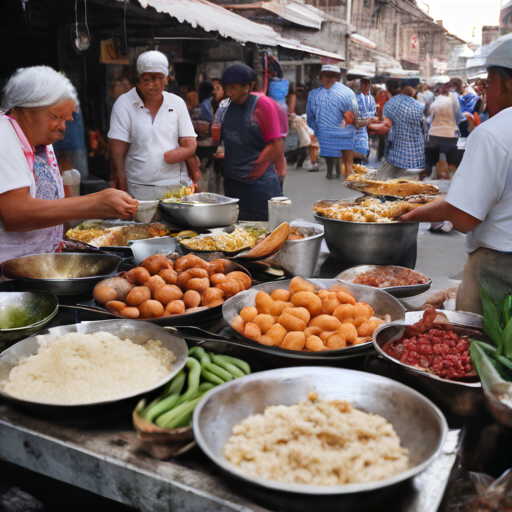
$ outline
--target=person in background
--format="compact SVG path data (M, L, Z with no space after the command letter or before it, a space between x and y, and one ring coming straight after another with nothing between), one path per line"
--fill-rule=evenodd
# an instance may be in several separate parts
M224 189L227 196L239 199L239 220L262 221L268 220L268 199L281 196L281 188L274 162L278 162L284 155L284 145L279 115L274 101L262 94L252 94L257 78L256 71L244 64L233 64L223 73L221 81L226 94L231 101L224 115L221 128L221 136L225 146L224 163Z
M0 264L9 259L31 254L56 252L61 244L63 233L63 223L74 220L118 218L129 219L137 210L138 202L124 192L111 189L81 197L64 198L64 191L58 165L51 144L63 139L66 129L66 122L73 121L72 113L78 109L78 97L75 89L68 79L50 67L37 66L17 70L6 84L1 107L0 128Z
M185 102L178 96L165 92L169 66L166 56L159 51L150 51L141 54L137 61L138 84L127 93L119 97L113 107L109 132L111 168L116 185L119 189L129 192L132 196L140 198L141 190L148 190L155 195L154 200L161 197L161 187L178 187L190 184L185 162L188 161L190 178L197 183L201 177L195 153L197 145L195 132ZM145 195L144 199L151 199Z
M377 117L382 121L384 117L383 113L384 107L387 102L392 96L389 90L383 85L380 91L375 97L376 101L377 111ZM379 163L384 156L386 147L386 135L380 135L378 139L378 149L377 156Z
M401 93L400 85L396 80L390 79L386 85L388 90L392 95L384 107L384 119L382 123L369 124L369 130L379 135L388 134L386 144L386 150L384 159L374 178L381 180L398 178L407 175L407 169L423 169L425 165L425 154L423 126L423 117L424 105L410 96Z
M451 81L447 80L443 83L439 84L439 93L430 108L432 115L431 127L429 133L429 139L425 147L438 149L439 157L437 163L437 178L450 179L448 172L447 156L451 149L457 145L459 129L458 122L461 114L459 101L455 96L450 94L453 88Z
M474 110L478 97L470 87L459 78L452 78L450 81L455 91L458 95L461 109L462 115L459 125L460 133L462 137L467 137L469 134L469 118L472 118Z
M214 87L212 83L205 81L199 85L198 90L198 97L200 109L201 110L200 114L199 119L211 122L213 117L213 112L211 104L212 96L214 89Z
M187 84L186 88L185 97L184 99L189 113L191 116L197 108L198 108L200 104L198 92L194 90L193 86Z
M357 96L360 118L362 127L357 126L358 128L356 133L355 142L355 157L358 158L363 159L367 157L370 151L367 127L371 122L378 122L378 118L376 116L376 104L372 95L370 94L371 82L369 78L363 77L360 81L360 92Z
M325 158L327 165L326 179L330 179L342 176L339 167L339 157L343 157L345 176L353 173L354 146L356 130L354 126L355 118L358 109L355 95L353 91L339 82L341 75L340 69L334 65L323 65L320 73L321 87L310 92L307 104L307 124L313 129L320 145L320 155Z
M512 34L503 38L488 55L486 63L488 75L487 101L490 119L475 129L468 138L463 159L452 181L446 198L434 201L402 216L400 220L407 222L435 222L450 221L456 230L466 234L465 249L468 254L457 296L456 309L482 314L482 305L479 290L480 283L497 299L512 288L512 140L510 136L510 127L512 123Z
M478 94L479 98L475 106L474 115L473 113L475 126L477 126L488 119L489 115L487 107L487 80L483 79L477 79L474 85L474 91Z

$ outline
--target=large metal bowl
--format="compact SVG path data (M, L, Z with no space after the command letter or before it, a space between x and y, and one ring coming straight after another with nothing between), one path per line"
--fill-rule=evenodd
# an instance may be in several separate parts
M254 341L243 337L239 334L240 342L250 347L257 347L266 352L287 358L307 360L314 364L314 360L330 358L345 358L359 356L372 349L371 341L366 343L334 350L326 350L318 352L289 350L278 347L263 346ZM361 285L349 284L343 285L352 293L357 301L365 302L372 306L376 315L382 317L389 315L392 320L405 319L405 310L398 300L382 290ZM258 292L263 291L270 293L277 289L289 289L290 280L284 280L275 282L260 284L229 299L224 303L222 311L224 319L230 324L234 317L238 315L243 307L255 305L255 298ZM321 279L308 279L320 289L327 289L341 283L337 280Z
M378 500L380 493L408 480L425 470L439 454L447 433L447 423L439 409L421 394L389 378L351 370L314 367L303 367L272 370L258 373L235 380L208 392L196 407L194 412L193 425L196 441L208 457L230 476L243 481L242 489L255 495L273 509L295 511L312 510L361 510L368 499ZM331 400L335 399L346 400L359 409L380 415L392 424L400 439L403 446L409 450L410 469L400 474L381 480L365 483L331 486L316 486L283 483L246 475L236 466L227 461L223 454L223 449L235 425L250 415L263 413L266 407L276 405L293 405L306 398L311 391L315 391L321 399Z
M49 254L38 254L20 257L3 262L2 271L5 277L18 280L23 288L30 290L46 291L59 295L76 295L91 292L96 284L114 273L121 261L121 257L111 254L101 253L97 254L91 253L53 253Z
M228 226L236 223L238 216L238 205L239 199L231 198L217 194L207 192L203 193L192 194L181 199L179 203L173 202L160 201L158 208L176 222L182 225L197 228L210 228Z
M383 223L369 223L341 221L314 214L315 219L324 226L324 236L331 255L348 265L374 264L379 265L397 265L411 268L415 266L417 254L417 239L419 227L419 223L401 223L397 222Z
M169 373L152 386L140 390L136 393L122 396L109 400L92 403L73 405L67 405L33 402L16 398L6 393L3 389L3 382L8 379L11 369L19 363L22 358L26 358L37 353L40 348L36 337L29 337L17 343L0 354L0 397L11 405L36 414L54 418L69 419L78 415L82 416L95 415L107 412L118 406L131 405L142 396L166 384L184 367L188 352L187 344L183 339L175 336L161 327L150 323L127 320L106 320L56 327L47 331L58 336L62 336L70 332L91 333L103 331L111 333L122 339L128 339L137 344L144 344L150 340L160 340L163 347L172 351L176 358Z
M0 292L0 352L9 344L24 337L31 336L43 328L58 312L59 304L57 297L51 293L45 292ZM18 324L20 320L25 320L22 325L18 325L14 327L5 327L12 322Z
M407 312L404 321L398 321L377 327L373 335L373 344L376 350L386 361L390 371L389 376L395 378L416 389L429 398L446 413L458 416L472 416L480 411L484 401L481 382L471 382L447 380L403 363L385 353L382 348L389 340L400 339L403 326L413 324L421 320L424 312ZM465 312L440 310L437 312L446 316L447 323L480 332L482 328L482 316Z

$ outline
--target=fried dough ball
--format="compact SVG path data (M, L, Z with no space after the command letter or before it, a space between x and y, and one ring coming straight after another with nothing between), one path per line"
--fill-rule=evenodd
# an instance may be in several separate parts
M157 318L162 316L164 312L164 307L159 301L155 300L148 300L138 306L139 311L142 318Z
M234 271L227 274L226 275L227 280L235 279L240 281L243 285L244 290L245 290L249 289L252 283L251 279L246 273L239 271Z
M210 279L212 286L216 286L216 285L227 281L226 275L221 273L215 273L210 276Z
M351 324L355 326L357 330L362 324L368 322L368 319L364 317L357 317L351 321Z
M201 303L202 296L196 291L194 290L187 290L183 296L183 302L187 309L190 308L198 307Z
M288 313L282 313L278 319L278 323L282 325L287 331L304 331L306 327L306 323L301 319Z
M127 307L121 311L121 314L126 318L132 319L136 319L140 317L140 312L138 308L136 307Z
M194 290L200 293L202 293L206 291L210 286L210 282L207 276L204 278L193 278L188 281L186 286L188 290Z
M222 290L215 288L209 288L201 295L201 303L203 306L214 307L220 305L224 302L224 293Z
M365 323L364 323L357 328L358 335L361 337L371 337L373 334L378 325L382 323L382 320L378 319L372 319Z
M274 341L270 336L266 335L263 335L259 338L258 343L259 343L266 346L273 346L275 345Z
M305 345L306 341L305 337L304 332L288 332L284 338L280 346L285 349L291 350L295 350L299 351L303 349Z
M160 287L166 285L165 280L164 282L163 278L158 275L153 275L153 276L149 278L146 282L144 286L146 286L150 290L152 295L154 295L155 291Z
M313 327L318 327L325 331L337 331L341 327L341 323L336 317L329 315L324 314L318 316L314 318L309 322L308 326Z
M251 322L245 324L244 332L244 336L249 339L256 341L258 341L261 337L261 331L259 327L255 323Z
M272 341L272 346L279 346L282 342L287 333L287 331L283 326L276 322L266 333L265 338L270 338Z
M349 293L344 291L340 291L336 293L336 295L341 304L348 304L355 305L356 301L354 297Z
M217 285L214 287L223 291L224 295L226 299L231 297L237 294L243 290L243 284L239 281L235 279L231 279Z
M193 278L192 274L188 271L189 270L181 272L178 276L176 285L182 289L182 290L186 290L188 281Z
M114 300L106 303L105 306L106 310L112 313L116 314L120 314L122 310L123 310L127 307L126 303L121 301Z
M186 309L186 305L183 300L174 300L166 305L164 312L164 316L179 314L184 314Z
M318 336L322 341L324 344L325 345L330 337L336 334L337 331L323 331L319 333Z
M188 271L193 278L209 278L209 275L207 271L203 268L190 268L186 270Z
M305 348L312 351L320 351L324 349L324 344L322 341L319 337L315 335L310 336L306 338Z
M156 275L162 270L169 269L173 269L173 262L164 255L160 254L156 254L148 257L142 262L140 266L146 268L151 275Z
M319 335L322 331L322 329L318 327L307 327L304 331L306 338L310 337L311 336L319 336Z
M266 334L274 324L275 322L274 317L270 315L266 314L259 314L254 318L253 322L259 327L262 334Z
M245 322L252 322L256 317L258 314L258 310L254 307L245 307L240 311L240 315L244 321Z
M197 256L192 254L191 254L178 258L174 263L174 269L179 273L180 273L188 269L197 267L202 269L208 270L209 264Z
M270 295L265 292L259 291L255 298L255 304L256 308L260 314L271 314L272 307L274 302Z
M288 290L282 289L276 289L270 294L271 298L275 301L279 301L288 302L290 299L290 293Z
M209 308L205 306L199 306L197 307L191 308L187 310L187 314L190 313L196 312L203 311Z
M338 334L334 334L334 335L330 337L327 341L326 346L327 349L331 350L344 348L346 345L346 340L343 336Z
M292 304L296 307L303 307L308 310L312 317L314 317L322 313L322 301L315 293L307 291L300 291L292 295L291 300Z
M358 336L357 330L355 326L353 324L347 323L343 323L337 333L345 337L347 343L350 344L354 344Z
M371 307L364 303L356 303L354 307L354 318L364 317L367 321L368 320L373 316L373 311Z
M333 313L333 316L342 322L347 319L353 319L354 317L354 306L350 304L342 304L336 308Z
M353 343L353 345L357 345L365 343L371 340L371 337L367 336L369 337L358 337L356 341L356 342Z
M311 316L309 312L306 308L302 307L294 307L292 308L286 308L283 312L283 313L287 313L292 315L302 320L303 320L306 325L308 324L311 318Z
M298 276L292 279L289 286L289 292L291 297L296 293L303 291L315 292L315 288L313 284L306 280Z
M274 316L279 316L284 310L285 309L289 307L287 303L283 301L274 300L274 302L271 308L270 314Z
M178 275L176 271L172 269L164 269L166 270L162 270L157 274L168 284L176 284L177 282Z
M245 325L244 321L240 315L236 315L231 322L231 327L236 331L241 334L244 334Z
M151 276L147 269L143 267L139 266L132 269L126 274L126 279L129 283L134 284L140 286L144 285Z
M340 304L339 300L334 292L325 291L325 295L324 293L322 298L321 296L322 304L322 312L325 314L332 315L334 311Z
M171 302L177 300L181 299L183 296L183 292L178 286L174 285L165 285L160 287L154 292L153 297L154 299L159 301L165 306Z
M130 291L126 297L126 303L130 306L138 306L144 302L151 299L151 293L148 287L144 286L136 286Z
M217 273L221 273L224 274L226 267L229 263L229 260L223 259L215 259L208 263L208 267L207 269L210 276Z

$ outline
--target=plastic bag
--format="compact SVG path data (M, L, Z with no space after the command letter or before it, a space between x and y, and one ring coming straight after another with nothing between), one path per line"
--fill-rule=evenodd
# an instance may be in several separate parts
M489 474L469 472L469 480L463 480L455 483L450 493L451 495L445 512L512 512L512 472L510 468L497 479L493 479Z

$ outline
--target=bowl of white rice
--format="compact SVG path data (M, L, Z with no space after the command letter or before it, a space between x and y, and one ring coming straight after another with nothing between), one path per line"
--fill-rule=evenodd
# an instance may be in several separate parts
M364 501L370 499L377 503L383 496L410 482L412 478L426 469L440 453L448 430L445 418L435 405L419 393L397 382L382 376L351 370L325 367L296 367L259 372L226 384L207 393L195 409L193 423L195 439L203 452L249 495L263 504L285 511L320 510L363 510Z
M109 321L88 322L49 329L46 334L26 338L0 354L0 394L7 402L33 412L45 412L72 413L83 409L87 411L112 410L113 405L130 403L141 396L161 387L171 380L185 365L188 349L185 341L157 325L129 320L107 320Z

